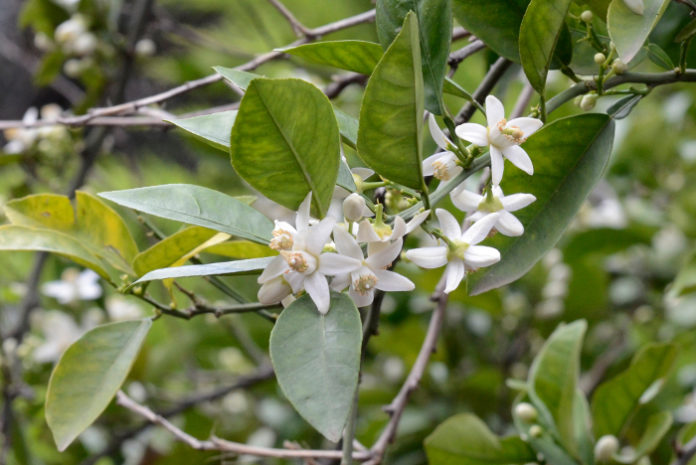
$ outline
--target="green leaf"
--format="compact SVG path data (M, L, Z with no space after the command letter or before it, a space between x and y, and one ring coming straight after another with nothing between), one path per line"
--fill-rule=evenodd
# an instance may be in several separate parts
M522 276L556 243L567 226L574 217L586 197L605 171L611 152L614 124L606 114L584 114L554 121L529 138L524 147L534 162L535 174L532 179L520 170L508 167L502 186L506 193L528 192L536 196L537 200L515 214L525 227L525 234L516 238L506 238L499 235L490 243L501 251L502 258L500 262L488 268L483 269L470 277L470 294L475 295L507 284Z
M585 2L592 12L596 15L603 21L605 21L607 16L607 11L611 0L585 0Z
M456 464L467 465L502 465L525 464L536 460L536 454L527 444L518 437L511 437L500 439L489 430L486 424L473 414L463 413L450 418L437 427L425 440L425 446L429 465L438 465Z
M212 229L265 244L270 241L273 223L258 211L234 198L222 193L203 187L184 184L170 184L164 185L100 193L99 196L123 206L156 216Z
M675 66L668 54L659 46L653 43L648 43L647 48L648 58L655 64L660 67L666 70L671 71L675 69Z
M271 261L275 257L264 257L251 259L195 265L178 266L160 269L149 272L132 284L150 281L177 278L219 275L245 273L264 269Z
M631 112L636 105L641 101L644 96L639 94L635 94L620 99L607 109L607 114L611 116L614 120L618 120L626 118Z
M595 433L598 437L609 434L620 437L624 429L638 408L652 399L659 391L676 357L676 347L669 344L654 344L645 347L634 357L629 368L610 380L599 386L592 400L591 408Z
M696 251L692 251L688 256L682 265L674 280L668 288L667 296L674 298L692 292L696 289Z
M226 67L215 66L213 69L216 73L220 74L227 82L236 86L242 90L246 90L253 79L263 77L257 74Z
M520 27L519 44L520 57L523 69L532 87L543 95L548 72L556 46L565 27L565 18L572 0L532 0L526 11Z
M575 392L573 404L573 420L574 442L577 446L577 455L581 462L587 464L593 463L594 459L594 441L591 430L591 415L588 401L581 389L577 388Z
M516 62L520 61L518 38L521 22L530 0L453 0L453 9L454 15L458 22L477 37L481 39L485 44L498 54Z
M183 257L188 257L195 250L218 234L216 231L209 229L196 226L192 226L184 229L160 241L136 256L133 263L133 267L137 275L141 276L150 271L170 266L177 262Z
M219 150L228 151L230 134L232 128L237 114L237 110L230 110L186 118L168 120L173 124L184 130L195 137L195 138L204 142Z
M636 228L623 229L605 228L598 228L581 232L576 234L567 242L563 248L563 253L564 261L569 262L573 262L587 258L589 254L598 254L606 256L625 250L630 247L637 244L649 244L653 235L655 232L652 228L644 230Z
M277 252L267 246L262 245L242 240L238 240L234 241L229 241L213 245L205 249L206 253L214 254L236 259L246 259L273 256L277 255Z
M674 42L682 42L692 39L696 33L696 19L692 19L675 37Z
M669 430L673 422L672 414L667 411L663 411L654 414L649 417L642 435L639 441L629 454L620 454L614 458L618 462L628 464L634 464L641 458L649 454L656 449L663 437Z
M444 110L442 106L442 90L449 50L452 26L451 0L378 0L376 7L376 18L378 37L385 50L396 38L409 11L414 12L418 25L417 33L419 38L422 73L424 82L425 100L425 108L432 113L442 114Z
M385 178L412 188L421 188L423 184L422 171L423 84L421 71L418 38L418 27L416 16L410 12L406 17L403 28L379 62L368 82L362 101L358 139L358 153L365 163Z
M338 41L317 42L290 48L280 49L285 53L300 57L314 63L326 65L367 75L371 74L374 68L381 57L383 52L382 47L376 43L358 40L344 40Z
M322 216L326 214L336 183L340 157L340 143L338 127L331 103L321 91L311 84L299 79L272 79L258 78L251 82L242 100L230 140L230 151L232 163L237 173L253 187L271 199L291 209L296 209L311 189L314 210Z
M86 333L77 341L70 346L62 356L52 373L46 395L46 419L59 451L65 450L75 438L97 419L109 403L126 378L135 360L152 323L150 319L120 322L96 327Z
M326 315L320 315L308 294L302 297L283 310L273 328L270 339L270 355L277 379L285 395L302 417L329 440L337 442L340 438L351 408L358 380L362 331L359 313L351 299L343 294L332 293L330 309Z
M576 420L573 415L576 410L576 397L580 365L580 356L582 341L587 325L583 319L569 324L561 324L549 338L535 358L530 369L528 383L530 387L528 394L533 403L540 410L540 418L544 420L549 428L554 427L562 444L574 455L578 452L578 446L576 442Z
M345 162L341 160L337 177L336 184L341 187L351 192L355 192L357 189L351 170Z
M620 58L627 64L631 61L639 51L671 2L667 0L644 0L644 13L640 15L633 12L627 7L623 0L612 0L608 10L607 25L610 38L614 43Z

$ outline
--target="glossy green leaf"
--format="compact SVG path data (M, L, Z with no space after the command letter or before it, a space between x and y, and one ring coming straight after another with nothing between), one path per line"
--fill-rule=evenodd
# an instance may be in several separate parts
M652 399L659 391L676 357L676 347L669 344L654 344L645 347L634 357L629 368L610 380L600 385L592 399L591 408L595 434L599 437L603 435L610 434L620 437L625 427L634 413L639 407Z
M265 257L278 255L276 251L267 246L258 244L243 240L237 240L233 241L229 241L207 247L205 250L206 253L210 253L236 259L245 259Z
M222 76L224 80L244 91L248 87L252 80L263 76L257 74L239 70L233 68L229 68L218 66L213 67L214 71Z
M133 263L133 267L139 277L150 271L170 266L192 252L218 234L216 231L209 229L196 226L192 226L184 229L158 242L146 250L136 256Z
M302 297L283 310L272 330L270 340L270 355L277 379L285 395L302 417L329 440L338 442L350 411L358 379L362 330L359 313L351 299L343 294L332 293L330 309L326 315L320 315L308 294Z
M615 120L625 119L631 112L636 105L641 101L644 96L639 94L634 95L630 95L622 98L615 103L607 109L607 113Z
M367 75L371 74L374 68L381 57L383 52L382 48L379 44L371 42L356 40L344 40L340 41L331 41L310 43L290 48L280 49L284 52L307 60L319 64L326 65Z
M523 146L533 161L535 169L533 178L508 164L502 186L505 193L525 192L535 194L537 201L515 213L526 229L524 234L516 238L507 238L499 235L490 243L500 250L502 257L499 263L481 270L470 277L470 294L475 295L505 285L524 275L558 240L579 209L582 203L606 169L612 148L614 124L606 114L584 114L554 121L532 136Z
M431 113L440 114L444 111L442 104L442 88L448 58L452 26L451 0L378 0L376 7L376 18L378 37L385 50L395 39L400 32L405 19L410 10L414 12L418 26L422 74L424 81L425 108Z
M655 64L665 70L671 71L675 69L675 66L668 54L659 46L653 43L649 43L646 48L647 48L648 59Z
M234 198L220 192L198 186L183 184L164 185L100 193L99 196L123 206L156 216L212 229L265 244L270 241L273 223L258 211Z
M603 21L605 21L607 16L607 11L611 0L585 0L585 2L592 12L596 15Z
M528 393L533 403L540 410L540 419L547 423L547 428L555 427L562 444L572 453L576 454L578 450L576 439L576 422L574 415L576 408L576 396L580 367L580 353L583 339L587 326L583 319L569 324L561 324L549 338L535 358L530 369L528 383L530 388Z
M251 259L195 265L189 265L164 268L152 271L144 275L133 284L156 280L191 277L221 275L245 273L264 269L274 257L263 257Z
M193 136L217 149L224 151L228 151L230 134L232 128L237 114L237 110L229 110L203 115L178 119L172 119L168 121L177 126Z
M610 38L614 43L620 58L626 63L631 61L639 51L671 2L667 0L644 0L644 11L642 16L631 11L622 0L612 0L608 10L607 25Z
M61 452L82 432L97 419L110 402L126 378L136 358L151 325L151 319L120 322L96 327L86 333L66 350L54 369L49 382L46 397L46 419L58 448Z
M463 413L450 418L438 426L425 440L425 447L429 465L446 465L450 464L471 465L502 465L525 464L536 460L536 454L527 444L518 437L499 438L489 430L486 424L473 414Z
M573 403L573 428L574 436L573 441L577 448L577 455L581 460L581 462L586 464L594 462L594 440L591 429L591 415L588 401L583 391L578 387L575 392Z
M453 9L454 15L458 22L482 41L495 52L504 57L517 62L520 60L518 38L519 40L519 32L523 17L530 0L453 0Z
M663 411L651 415L646 422L645 427L640 439L630 453L616 456L615 461L626 464L634 464L641 458L649 454L656 449L662 439L669 430L673 422L672 414L667 411Z
M555 49L565 25L565 18L572 0L532 0L526 11L520 27L519 46L520 58L524 72L533 88L543 95L549 69Z
M336 184L350 192L355 192L357 188L351 170L345 162L341 160L337 177Z
M385 53L369 80L363 98L360 115L360 125L358 135L358 153L365 163L383 177L412 188L420 188L423 182L422 171L423 84L421 72L418 37L418 26L416 16L411 12L406 18L402 30Z
M311 189L313 206L320 217L326 214L336 183L340 157L340 143L338 127L331 103L321 91L308 82L298 79L271 79L259 78L251 82L241 102L236 122L232 130L230 148L232 164L239 175L262 194L291 209L296 209Z

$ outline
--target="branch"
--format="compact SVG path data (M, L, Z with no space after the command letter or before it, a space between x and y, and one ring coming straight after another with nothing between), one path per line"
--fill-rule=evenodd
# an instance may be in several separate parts
M501 57L494 63L478 87L472 95L475 101L481 105L500 79L513 62L505 58ZM467 103L457 115L455 119L455 124L459 125L468 121L473 115L476 110L476 106L472 103Z
M480 40L478 39L451 53L448 58L448 65L455 70L456 70L461 62L470 56L479 51L485 48L487 46Z
M311 31L307 28L293 15L291 11L286 8L279 0L268 0L282 15L290 24L297 37L311 37Z

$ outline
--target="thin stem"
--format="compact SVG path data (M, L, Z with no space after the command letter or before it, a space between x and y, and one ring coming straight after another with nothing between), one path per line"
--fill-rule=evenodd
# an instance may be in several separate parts
M680 47L679 68L679 72L683 74L687 70L686 66L687 56L689 46L691 42L692 38L690 38L681 43Z
M473 94L473 99L481 105L504 74L511 65L511 61L504 58L499 58L492 66ZM470 120L477 108L474 104L468 102L457 115L454 122L458 125L466 122Z
M292 13L292 12L285 7L279 0L268 0L282 15L288 22L291 26L293 30L298 37L306 37L312 32L304 26Z

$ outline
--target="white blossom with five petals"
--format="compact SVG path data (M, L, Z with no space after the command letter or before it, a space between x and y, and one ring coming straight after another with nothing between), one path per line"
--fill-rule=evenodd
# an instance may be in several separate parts
M465 275L466 271L492 265L500 260L500 252L493 247L476 245L486 238L488 233L498 219L495 215L487 215L463 231L460 225L454 216L444 209L437 209L436 214L440 224L440 228L447 239L447 243L441 246L425 247L408 250L405 256L417 265L424 268L437 268L447 265L445 271L445 293L450 293L458 287Z
M368 253L372 254L394 241L399 240L416 229L430 215L430 210L426 210L417 214L407 222L401 217L397 215L394 219L393 226L389 226L379 219L373 223L366 219L360 222L357 237L358 241L368 243Z
M527 153L519 146L532 134L542 127L543 123L540 119L528 117L515 118L509 121L505 120L505 113L503 105L496 97L489 95L486 99L485 103L487 119L487 127L474 123L464 123L455 128L456 135L460 138L479 146L488 146L490 154L492 183L497 186L502 179L504 167L504 159L507 158L510 162L530 175L533 174L533 165Z

